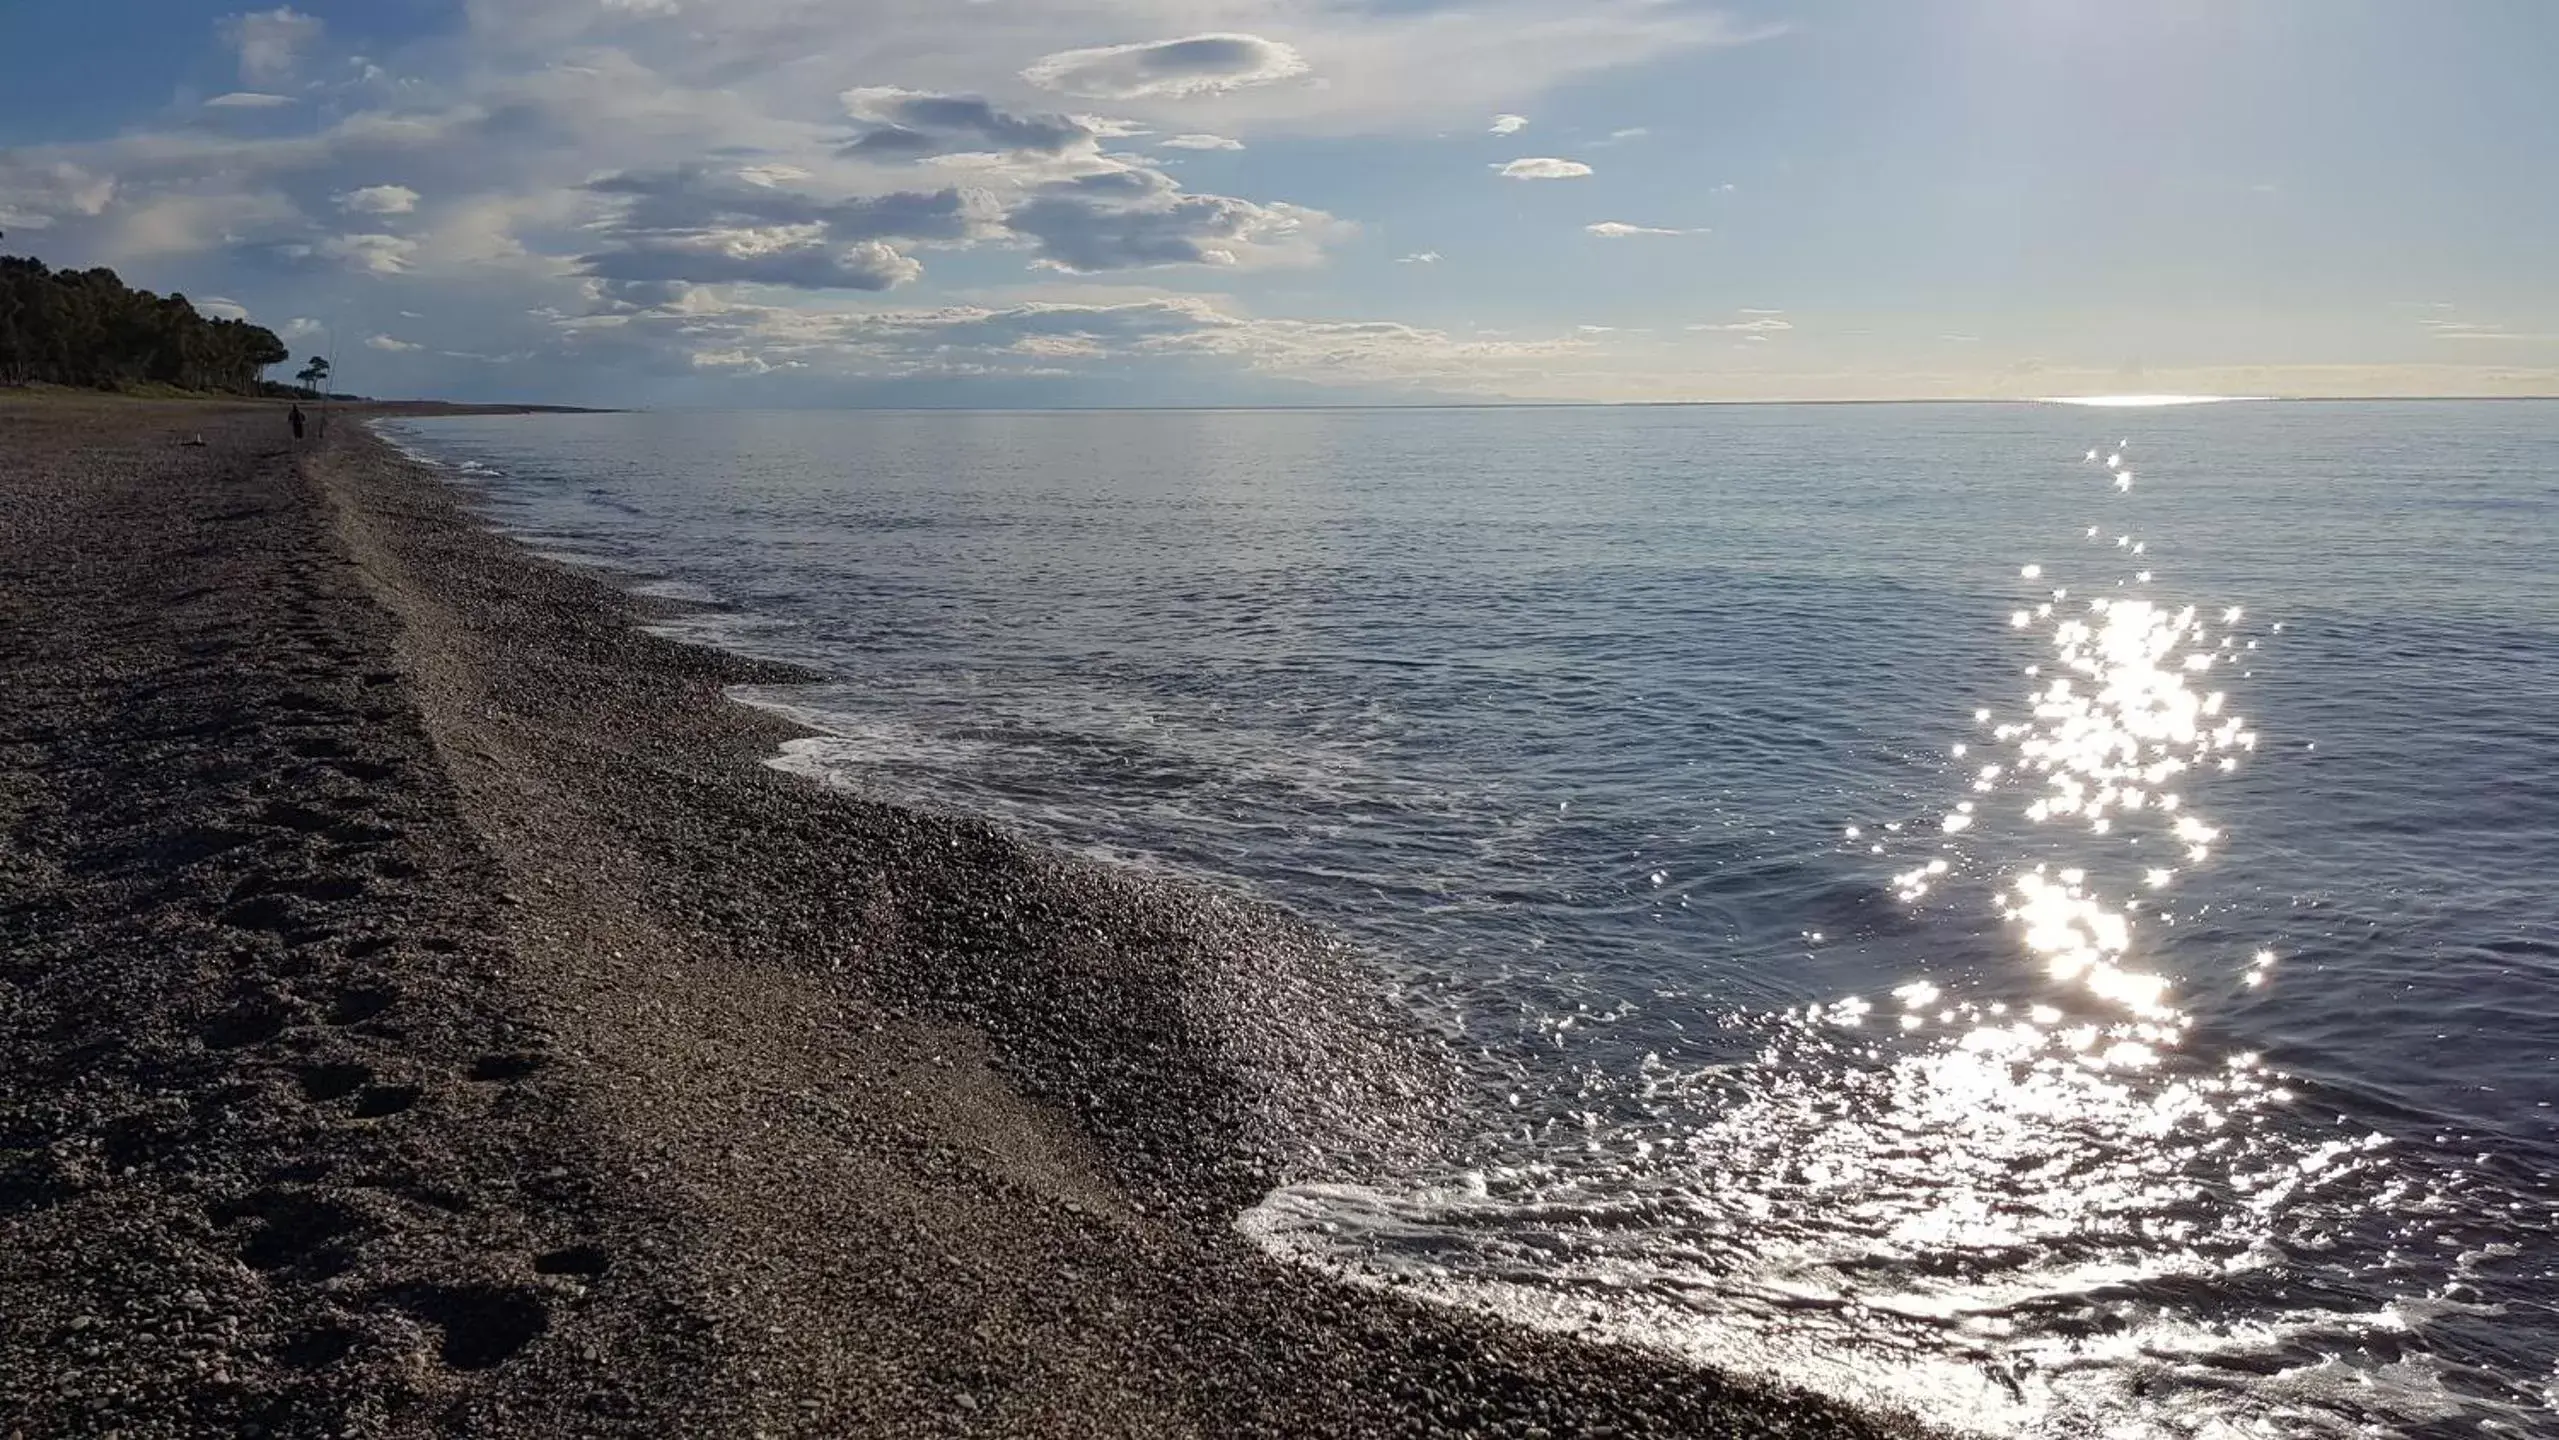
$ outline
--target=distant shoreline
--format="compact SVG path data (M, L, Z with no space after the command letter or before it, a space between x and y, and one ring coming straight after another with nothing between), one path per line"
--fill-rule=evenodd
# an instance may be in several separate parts
M71 408L126 406L174 407L183 406L216 409L280 409L300 405L349 412L411 416L535 414L598 414L627 412L606 408L503 402L470 402L342 396L245 396L214 392L130 392L43 384L0 387L0 405Z

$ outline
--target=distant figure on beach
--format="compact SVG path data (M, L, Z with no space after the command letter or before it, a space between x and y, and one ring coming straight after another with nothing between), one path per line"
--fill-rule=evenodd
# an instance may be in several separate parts
M294 438L298 443L304 438L306 425L305 417L297 404L289 408L288 421Z

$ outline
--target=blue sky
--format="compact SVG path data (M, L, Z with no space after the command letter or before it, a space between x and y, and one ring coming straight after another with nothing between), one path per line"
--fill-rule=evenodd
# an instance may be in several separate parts
M1577 401L2002 396L2136 392L2287 394L2559 393L2558 5L2541 0L1733 0L1387 0L354 0L243 10L151 0L0 0L0 221L9 251L89 266L287 331L298 353L332 347L350 384L370 392L680 405L1229 403L1428 399Z

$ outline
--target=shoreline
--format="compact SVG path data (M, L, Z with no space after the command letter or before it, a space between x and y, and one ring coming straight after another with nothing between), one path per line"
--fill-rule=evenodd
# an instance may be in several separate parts
M1448 1085L1432 1054L1360 989L1335 938L1264 904L1034 846L981 822L877 805L765 764L801 728L724 693L803 674L645 633L643 621L678 612L529 554L483 525L464 490L352 423L297 453L264 406L0 407L0 619L19 710L0 728L0 954L0 1418L33 1434L956 1435L1911 1434L1917 1430L1634 1350L1589 1345L1284 1266L1234 1232L1234 1216L1321 1153L1422 1146Z

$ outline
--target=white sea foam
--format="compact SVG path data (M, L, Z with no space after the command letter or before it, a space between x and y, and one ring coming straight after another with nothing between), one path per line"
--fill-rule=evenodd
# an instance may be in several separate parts
M380 419L365 421L365 428L386 445L412 463L429 468L444 468L444 461L418 447L413 438L393 427L393 423Z

